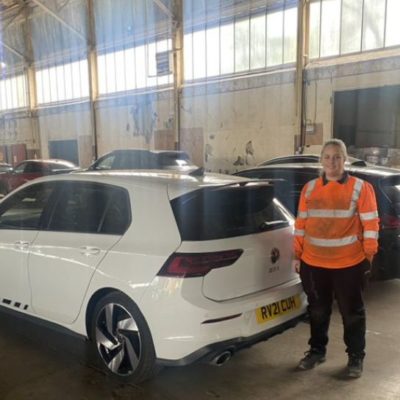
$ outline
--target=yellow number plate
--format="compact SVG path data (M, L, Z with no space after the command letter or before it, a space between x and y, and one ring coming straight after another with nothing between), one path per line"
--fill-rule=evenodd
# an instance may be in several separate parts
M301 306L301 300L299 294L292 296L270 304L259 308L256 311L257 321L259 324L267 322L276 318L290 313L300 308Z

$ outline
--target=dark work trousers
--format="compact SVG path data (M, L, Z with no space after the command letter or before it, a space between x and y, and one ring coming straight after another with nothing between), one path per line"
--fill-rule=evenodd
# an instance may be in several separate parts
M362 358L365 356L365 346L366 316L362 293L364 288L366 271L369 271L369 261L365 260L361 263L351 267L339 269L330 269L311 266L301 261L300 276L302 281L303 287L308 299L308 309L310 321L311 335L309 342L310 348L314 351L325 354L328 341L328 332L332 308L333 299L336 299L342 318L344 329L344 342L346 346L346 352L350 355Z

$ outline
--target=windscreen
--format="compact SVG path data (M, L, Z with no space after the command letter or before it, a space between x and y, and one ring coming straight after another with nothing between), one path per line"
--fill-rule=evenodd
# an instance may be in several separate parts
M183 241L199 241L228 238L256 233L288 226L291 219L290 215L274 197L272 185L238 185L215 188L208 188L195 191L175 199L171 203L181 236Z

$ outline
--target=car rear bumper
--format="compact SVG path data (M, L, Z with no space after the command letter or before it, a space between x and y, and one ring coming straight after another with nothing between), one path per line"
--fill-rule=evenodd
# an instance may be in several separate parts
M166 367L183 366L195 363L211 363L220 355L228 351L232 355L238 351L252 346L262 341L265 341L278 334L280 334L289 329L294 328L297 324L305 319L305 312L295 318L262 332L249 337L239 337L208 345L194 352L183 358L176 360L157 359L158 364Z
M184 280L158 277L152 286L152 290L147 290L139 306L149 326L156 352L156 356L164 365L182 365L202 359L212 359L214 354L230 347L232 352L269 338L295 325L305 315L307 304L300 280L298 277L281 285L249 295L221 302L213 301L202 296L201 292L202 278L193 278ZM270 310L279 303L281 311L295 298L297 303L295 307L287 307L286 311L274 313Z

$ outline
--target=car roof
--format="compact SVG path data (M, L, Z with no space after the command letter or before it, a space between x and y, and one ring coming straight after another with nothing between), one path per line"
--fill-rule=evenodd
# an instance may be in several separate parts
M105 153L100 157L102 157L106 155L118 153L140 153L147 154L145 153L152 154L171 154L186 155L188 154L184 151L180 150L159 150L139 149L116 149L109 152Z
M300 154L296 155L289 155L277 157L264 161L258 165L260 166L273 165L277 165L282 163L286 163L313 162L318 162L320 157L318 155L312 154Z
M245 178L237 176L214 173L208 173L196 176L184 172L164 170L109 170L105 171L80 171L67 174L46 176L41 178L35 179L34 182L39 182L62 181L66 182L71 181L94 182L120 185L128 188L132 185L139 185L143 187L168 186L168 192L171 198L174 198L189 192L202 188L231 185L243 182L258 182L250 178Z
M28 162L31 163L55 163L73 166L77 166L72 162L67 160L55 159L27 159L20 162L18 163L20 164Z
M346 165L344 169L350 172L367 174L372 175L386 177L384 176L400 175L400 169L393 168L380 166L370 165L363 166L351 165ZM309 170L317 171L321 170L322 166L318 163L289 163L285 164L280 164L260 166L255 167L243 170L238 173L253 170L260 170L258 171L267 170L298 170L311 171Z
M257 165L260 165L258 166L276 165L292 163L319 163L320 159L320 156L315 154L296 154L294 155L289 155L278 157L271 159L265 161ZM372 165L361 159L350 156L348 156L345 165L350 165L363 166Z

